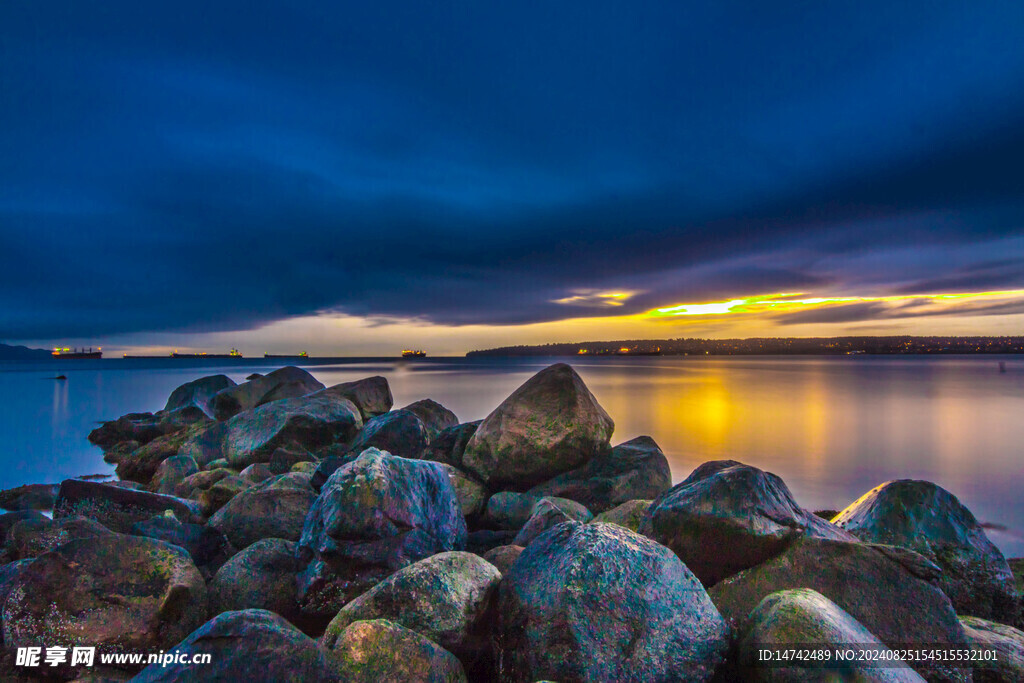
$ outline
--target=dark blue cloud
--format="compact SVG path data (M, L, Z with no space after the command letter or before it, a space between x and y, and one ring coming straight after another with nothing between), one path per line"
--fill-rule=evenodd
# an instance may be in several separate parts
M600 313L592 307L553 303L581 290L630 290L638 294L611 313L763 292L867 289L859 294L1024 286L1020 264L1024 198L1019 163L1024 156L1024 50L1020 37L1024 6L1003 2L976 9L961 3L886 3L828 4L667 3L641 9L617 3L363 3L356 6L295 8L282 3L178 3L166 6L115 3L6 3L1 6L0 127L0 338L93 337L134 331L239 329L317 311L419 318L448 324L529 322Z

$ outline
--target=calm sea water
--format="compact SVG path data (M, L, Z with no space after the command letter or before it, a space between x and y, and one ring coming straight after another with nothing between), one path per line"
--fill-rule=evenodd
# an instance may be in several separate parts
M897 478L931 479L955 494L983 521L1007 527L988 534L1010 556L1024 556L1024 357L859 357L760 357L591 359L572 363L616 423L614 443L646 433L654 437L668 456L677 483L704 460L731 458L780 474L801 504L810 509L841 508L878 483ZM97 422L130 412L159 410L174 387L207 374L224 373L239 381L252 372L265 372L281 363L262 361L111 360L0 364L0 488L113 471L85 438ZM388 378L398 407L427 396L441 402L465 421L484 417L529 376L556 359L458 359L337 363L304 365L326 386L379 373ZM59 372L68 376L66 382L49 379Z

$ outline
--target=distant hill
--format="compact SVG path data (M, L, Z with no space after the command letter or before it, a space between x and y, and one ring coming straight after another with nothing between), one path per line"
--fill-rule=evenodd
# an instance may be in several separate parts
M0 360L38 360L51 358L51 352L44 349L33 349L23 346L13 346L0 343Z

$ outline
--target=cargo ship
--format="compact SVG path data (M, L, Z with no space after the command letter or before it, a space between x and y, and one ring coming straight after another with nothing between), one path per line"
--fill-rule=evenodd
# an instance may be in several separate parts
M91 347L88 350L84 349L75 349L64 347L65 348L56 347L52 351L51 355L55 358L60 359L102 359L102 354L101 347L94 351Z
M305 360L309 358L307 352L303 351L298 354L275 354L265 353L264 356L265 359L296 359Z
M402 350L402 357L407 359L412 358L423 358L427 355L424 351L420 350Z
M237 349L233 349L227 354L191 353L180 353L176 351L171 354L171 358L182 359L223 359L227 358L240 359L244 357Z

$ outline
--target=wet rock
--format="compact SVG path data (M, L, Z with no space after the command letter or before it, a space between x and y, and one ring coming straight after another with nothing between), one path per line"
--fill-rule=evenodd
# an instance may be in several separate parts
M83 516L94 520L113 531L127 534L135 523L149 520L154 514L161 514L169 510L182 522L201 524L204 520L198 505L191 501L177 497L129 489L106 484L76 480L65 480L60 487L53 515L55 520L76 516Z
M178 455L183 445L191 439L202 433L205 427L199 425L156 438L149 442L122 456L118 461L116 469L117 474L121 479L133 481L147 485L151 482L161 463L169 458Z
M187 655L182 659L191 662L194 654L210 654L210 664L151 664L132 680L136 683L191 683L195 681L273 681L283 683L303 683L307 681L340 681L335 665L314 641L279 616L266 610L251 609L223 613L208 621L175 646L174 650Z
M198 472L199 468L194 459L188 456L173 456L160 463L151 481L151 489L158 493L171 495L177 486L187 477Z
M535 538L553 526L567 521L588 522L594 517L585 507L571 500L551 497L545 497L538 501L531 510L531 516L519 531L513 540L513 544L524 547L529 545Z
M976 616L1011 623L1017 618L1018 611L1012 572L1001 552L988 538L972 513L952 494L931 482L910 480L899 480L885 483L873 489L838 514L832 522L864 541L901 546L922 554L943 569L938 584L950 598L959 614Z
M205 377L186 383L176 388L170 395L164 408L164 412L171 412L185 408L192 407L197 408L210 418L214 417L214 412L212 406L213 397L221 391L237 386L235 382L225 375L220 374Z
M131 534L163 541L181 547L187 552L206 579L213 575L235 552L228 540L219 530L210 526L182 522L172 515L156 515L149 520L133 524Z
M529 490L531 494L539 496L553 496L575 500L595 512L602 512L628 501L636 499L654 499L671 488L671 473L667 459L654 440L647 436L641 436L614 447L606 453L602 453L582 466L560 475Z
M518 530L524 525L531 515L534 505L541 499L530 494L506 491L493 494L488 500L483 524L494 528L508 530Z
M217 572L209 584L211 609L214 614L231 610L266 609L284 617L293 623L301 617L296 595L296 575L303 567L296 557L297 545L293 542L276 538L268 538L257 541L232 557Z
M593 522L612 523L620 525L638 533L641 520L651 504L652 500L632 500L594 516Z
M422 454L422 459L445 463L463 470L463 457L467 445L483 420L478 420L471 422L459 424L445 429L432 438L428 446Z
M759 564L781 552L795 540L805 536L843 540L857 540L845 532L799 507L781 478L753 467L729 460L708 462L700 466L684 481L654 500L641 520L639 532L672 549L705 586L711 586L726 577Z
M499 612L504 657L501 679L514 681L561 680L646 681L659 680L709 681L723 656L726 645L726 625L698 581L670 550L617 525L566 523L551 528L524 550L501 582Z
M476 517L484 508L484 504L488 497L485 487L460 470L453 466L442 463L438 463L446 472L455 490L464 516L468 518Z
M794 682L812 680L853 680L867 682L924 682L923 678L907 665L885 654L889 649L861 624L832 601L811 589L796 589L773 593L765 597L751 613L739 635L738 652L739 665L738 680L757 682ZM813 647L844 649L856 644L858 650L874 652L872 661L827 662L808 662L789 667L767 664L759 659L759 650L767 649L805 648L813 643ZM877 665L878 661L888 662L883 668Z
M422 421L412 412L405 410L396 410L373 418L368 421L355 439L348 447L348 453L353 454L361 453L368 448L374 448L407 458L419 458L427 444L427 431Z
M422 399L402 408L416 415L425 427L428 444L434 440L443 430L457 426L459 421L454 413L435 401L428 399Z
M53 550L73 540L88 538L96 538L114 533L95 521L82 517L72 517L55 521L46 518L23 520L13 525L7 535L7 551L13 559L32 558Z
M308 565L298 581L300 602L307 613L332 616L345 604L388 575L415 561L440 552L463 549L466 541L466 527L456 494L446 473L435 463L405 459L372 448L331 475L306 518L300 542L300 552Z
M59 484L31 484L0 491L0 508L13 511L24 510L47 510L52 508L59 488Z
M492 616L488 613L502 577L496 567L474 554L463 552L448 552L434 555L403 568L344 606L327 627L321 643L333 650L341 633L353 622L381 618L404 626L428 638L456 655L465 663L477 661L488 654Z
M1010 626L975 617L960 617L969 645L985 650L995 650L995 660L981 660L974 662L973 679L975 683L999 683L1024 680L1024 632Z
M9 647L97 646L97 654L107 652L145 652L167 649L204 621L207 609L206 589L201 575L185 551L176 546L151 539L118 534L72 541L38 557L18 573L3 608L4 643Z
M891 547L807 537L799 539L779 555L716 584L709 592L720 612L734 623L740 623L764 597L776 591L799 588L813 589L843 609L884 643L895 648L914 643L933 645L963 643L964 633L948 597L931 582L940 571L922 557L908 550ZM964 680L964 670L925 663L911 665L929 680Z
M383 619L351 623L336 639L331 653L339 665L340 679L354 683L374 683L385 680L394 683L459 683L467 680L461 664L455 656L435 643L411 630Z
M317 496L308 485L295 485L295 478L288 475L279 475L242 491L229 501L210 518L209 525L221 531L237 549L244 548L263 538L276 538L298 541L301 536L306 515Z
M162 422L160 418L151 413L131 413L112 421L102 422L101 426L91 431L88 438L91 443L105 449L110 448L121 442L128 441L135 441L140 444L144 444L158 437L180 430L183 425L174 423Z
M489 562L496 567L503 576L508 573L512 566L524 549L522 546L512 545L503 545L491 549L483 554L483 559Z
M364 422L368 422L371 418L389 412L393 404L393 398L387 380L379 375L368 378L335 385L327 389L327 392L340 398L346 398L357 406Z
M483 482L491 490L523 490L581 466L596 456L608 450L614 423L587 388L580 377L567 364L559 363L542 370L519 388L482 422L467 445L463 460L464 468Z
M265 376L248 381L240 385L224 389L215 394L211 402L214 415L218 420L225 420L237 414L277 400L301 397L325 389L324 385L319 382L304 370L293 366L287 366L269 373Z

